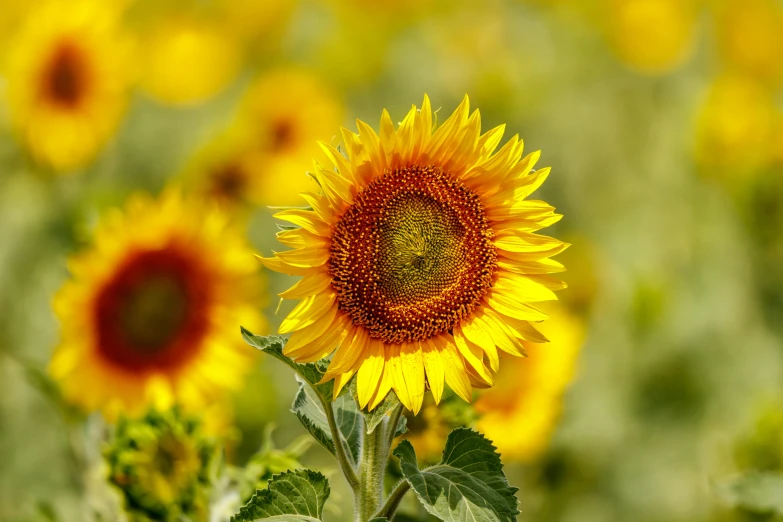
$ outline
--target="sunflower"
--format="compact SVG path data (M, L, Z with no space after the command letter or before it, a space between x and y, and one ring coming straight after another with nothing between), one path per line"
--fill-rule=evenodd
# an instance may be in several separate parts
M151 411L137 419L121 418L104 452L109 482L120 491L124 501L126 514L129 521L176 520L184 519L205 522L208 518L209 482L209 466L217 451L217 442L206 435L200 421L176 408L168 411Z
M540 154L535 152L520 160L524 144L515 136L493 155L503 135L504 125L481 134L479 111L469 112L468 96L442 125L433 131L433 115L426 95L420 111L414 106L396 130L387 111L382 114L379 136L365 122L357 121L359 134L342 129L345 155L330 145L320 144L335 169L315 165L314 174L323 192L302 194L312 209L289 209L275 215L299 228L281 230L277 239L294 249L260 260L272 270L304 277L280 296L301 300L280 325L280 333L292 333L284 353L298 361L314 361L334 354L323 380L336 380L335 394L356 374L359 405L372 409L393 389L409 411L419 412L427 385L439 402L446 382L463 400L470 401L472 385L491 386L502 353L522 357L522 341L546 341L531 324L547 317L534 303L557 298L553 292L564 284L546 274L563 270L561 263L548 259L568 247L561 241L534 232L561 219L544 201L525 201L546 179L550 169L532 170Z
M253 176L255 180L249 196L255 201L264 204L290 205L299 202L297 192L309 190L313 187L311 180L300 174L311 165L312 147L316 140L331 140L334 130L341 123L343 110L341 102L319 77L303 69L284 68L271 71L258 79L249 87L240 105L239 118L235 125L241 129L236 132L249 134L252 144L252 152L261 159L261 168L256 169Z
M696 24L696 9L693 0L606 0L607 36L615 52L622 62L639 72L652 75L670 72L683 63L690 55L693 47Z
M477 400L475 407L480 416L476 427L494 442L499 451L507 458L528 462L536 458L545 449L559 417L562 406L562 395L573 379L577 360L585 335L585 326L582 319L563 310L551 312L551 319L542 329L552 342L546 345L524 342L529 358L510 361L510 367L500 373L495 388L484 392Z
M12 45L7 74L9 107L14 128L36 161L62 171L82 167L92 160L116 130L126 108L131 66L128 41L118 31L118 12L109 7L110 3L84 0L69 3L49 2L37 8L27 19Z
M243 238L220 213L193 201L186 201L173 190L156 201L141 195L130 200L125 209L108 214L96 231L93 247L70 262L72 277L55 297L54 308L62 324L61 342L53 356L49 369L68 399L90 411L100 409L111 419L119 412L136 415L149 405L165 408L176 402L186 407L197 407L213 402L223 388L237 388L251 356L238 341L234 325L243 320L265 327L254 306L260 291L259 277Z
M773 148L779 114L772 95L766 87L746 76L732 75L725 75L716 79L710 88L698 115L696 130L695 149L696 160L709 175L717 177L750 175L765 167L773 158Z
M779 83L783 74L783 9L776 0L728 0L716 6L716 23L718 48L724 61L736 72L773 83Z
M242 60L240 43L223 31L220 25L208 18L178 13L157 18L140 33L146 47L156 50L144 55L141 61L141 88L158 102L175 105L189 105L203 103L226 89L239 73Z

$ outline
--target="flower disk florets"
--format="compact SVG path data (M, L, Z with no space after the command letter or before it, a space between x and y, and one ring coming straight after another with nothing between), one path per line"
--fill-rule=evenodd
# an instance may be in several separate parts
M497 256L492 243L493 235L478 196L457 180L450 177L438 166L412 166L385 172L366 187L336 225L330 251L329 266L340 309L351 316L354 323L367 329L372 337L391 343L419 341L450 330L473 310L492 283Z

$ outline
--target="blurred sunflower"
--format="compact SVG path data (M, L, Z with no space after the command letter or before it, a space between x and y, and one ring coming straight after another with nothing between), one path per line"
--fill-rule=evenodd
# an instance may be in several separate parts
M236 77L240 69L242 54L240 44L231 34L221 30L221 26L209 17L192 15L182 11L175 11L156 18L140 31L140 38L145 47L156 50L141 57L141 71L140 86L146 93L159 102L176 105L189 105L201 103L222 92Z
M746 74L763 81L779 82L783 70L783 9L778 1L772 0L728 0L717 4L716 22L717 30L718 48L724 61L737 73Z
M140 419L121 419L103 455L107 464L109 482L121 491L127 518L132 522L188 520L206 522L208 518L209 484L208 467L217 450L217 444L206 436L199 421L185 415L178 409L160 412L152 410Z
M696 9L693 0L606 0L605 15L607 37L614 51L622 62L633 69L646 74L663 74L673 70L687 59L693 48L696 25Z
M551 314L551 320L542 326L542 330L551 341L548 345L524 342L528 358L508 361L510 367L499 374L495 387L485 392L477 399L475 407L480 417L476 428L490 438L505 458L528 462L534 460L545 449L561 412L562 395L574 376L576 363L585 335L585 326L583 320L561 309Z
M544 182L550 169L532 170L539 155L538 151L520 160L524 144L515 136L495 154L505 128L501 125L481 135L479 111L470 114L468 96L436 131L429 100L426 95L420 112L414 106L396 130L388 112L383 110L379 136L365 122L357 121L359 134L342 129L345 156L332 146L321 144L335 169L315 165L314 175L324 194L302 194L313 210L291 209L275 215L301 228L281 231L277 239L294 249L261 260L271 270L305 277L280 296L301 300L279 327L281 333L293 332L284 353L300 361L316 361L336 351L323 380L336 379L335 394L356 374L360 406L373 408L393 389L406 408L417 414L422 404L426 382L439 402L445 382L464 400L470 401L472 384L489 387L499 366L499 350L521 357L521 340L546 341L530 323L547 318L533 303L552 299L563 284L547 274L563 270L562 265L548 258L568 247L562 241L533 233L561 219L546 202L524 200Z
M772 145L776 128L778 112L771 95L764 87L748 77L732 75L726 75L717 79L711 87L698 116L696 132L695 151L697 161L709 175L716 176L739 173L752 173L767 164L772 158Z
M291 205L299 202L298 193L312 189L314 185L308 177L300 175L311 166L314 145L317 140L330 140L342 120L343 110L342 104L328 88L314 75L304 70L296 69L279 69L266 74L250 86L240 106L240 119L237 123L250 137L254 154L262 156L262 168L256 169L250 198L261 204Z
M265 327L256 307L261 286L250 252L241 236L218 211L184 199L175 192L167 192L156 201L142 196L131 198L124 211L110 212L97 228L92 249L72 259L69 265L73 276L58 293L53 304L62 325L61 342L53 356L49 370L62 387L65 397L90 411L100 409L111 419L120 412L135 416L150 404L163 409L176 402L192 408L212 402L222 389L237 387L249 364L250 354L237 339L236 325L246 322Z
M28 17L13 43L7 71L9 109L14 128L36 161L62 171L82 167L92 160L114 133L126 109L132 65L129 42L119 32L118 17L122 14L108 3L88 0L78 0L70 3L50 2L38 7Z
M238 214L249 207L249 203L258 201L264 174L264 158L249 134L236 127L232 127L220 134L195 154L188 163L181 176L182 183L191 191L217 202L223 210Z

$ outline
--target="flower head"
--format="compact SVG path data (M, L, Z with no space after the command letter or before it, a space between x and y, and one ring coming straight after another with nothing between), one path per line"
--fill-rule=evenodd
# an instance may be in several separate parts
M54 306L62 324L61 342L52 359L50 371L60 383L66 397L89 410L101 409L112 418L117 413L138 414L148 406L167 407L176 402L188 406L200 406L213 399L220 390L238 386L242 374L247 370L249 354L238 340L234 325L242 319L262 326L262 320L255 308L260 289L260 282L248 248L238 232L231 227L222 214L185 200L175 192L168 192L157 201L142 197L132 198L124 210L108 214L96 231L93 248L72 260L70 267L73 277L56 296Z
M13 45L7 73L9 105L14 126L19 136L36 160L57 170L69 170L86 165L98 152L114 132L126 108L130 75L128 41L121 36L118 29L118 12L106 3L88 0L78 0L74 3L49 2L34 10L34 14L25 21Z
M472 386L491 386L502 353L522 357L522 341L546 341L531 324L547 317L534 303L552 299L562 283L546 274L562 270L562 265L548 258L568 247L559 240L534 233L561 218L545 202L524 200L544 182L550 169L533 170L539 152L520 159L524 147L516 135L493 155L502 137L504 125L481 134L479 111L470 113L467 97L443 125L434 130L429 99L425 97L421 110L413 107L397 129L385 110L378 135L363 121L358 121L359 134L342 129L345 156L332 146L321 144L334 169L315 165L314 175L323 192L302 194L312 209L289 209L275 215L299 227L280 232L277 239L293 249L262 260L268 268L304 278L280 297L302 300L281 324L280 333L292 333L284 352L298 361L313 361L334 354L323 380L336 379L335 394L356 374L359 403L372 409L393 389L408 409L419 412L427 385L439 402L445 382L463 399L470 401Z
M209 483L207 469L216 449L216 444L205 436L198 421L184 415L176 408L165 412L151 411L141 418L131 420L124 418L120 420L104 455L108 468L108 480L121 491L129 521L175 520L186 517L190 520L207 520L208 489Z

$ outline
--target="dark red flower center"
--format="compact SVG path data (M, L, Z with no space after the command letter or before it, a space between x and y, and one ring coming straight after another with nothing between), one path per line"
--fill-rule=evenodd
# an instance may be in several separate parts
M140 252L130 256L100 293L96 302L95 314L98 334L98 348L104 358L123 369L138 371L174 367L188 359L196 352L207 325L206 309L210 298L202 271L195 260L172 246L158 250Z
M67 107L75 107L83 98L87 88L88 73L83 54L76 46L68 42L63 42L54 52L44 72L43 88L45 97L57 104Z

